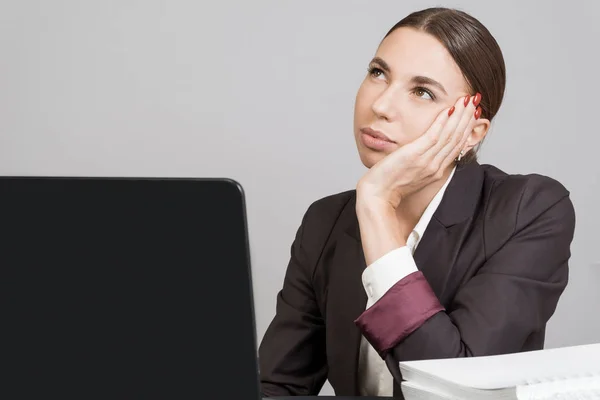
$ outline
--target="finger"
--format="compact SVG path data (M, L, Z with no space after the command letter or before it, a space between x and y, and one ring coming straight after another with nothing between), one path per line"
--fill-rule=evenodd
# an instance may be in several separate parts
M445 157L442 162L442 168L446 168L448 166L455 160L456 160L461 151L464 149L474 127L477 119L473 116L467 127L464 132L461 139L449 153Z
M468 95L457 100L456 108L457 108L455 115L448 122L444 134L440 138L440 142L436 154L449 144L455 137L454 134L460 129L460 125L464 123L465 117L470 111L471 106L473 97Z
M459 144L464 138L465 135L472 130L466 128L475 120L475 112L481 100L481 96L479 93L472 97L464 108L460 120L456 126L454 131L448 137L446 144L438 153L442 160L446 158L448 154L452 154L457 144Z
M437 161L439 162L445 158L450 151L454 148L456 144L463 136L459 134L464 132L465 126L469 121L470 116L474 111L473 96L467 95L468 96L459 98L455 106L456 110L452 116L448 120L436 145L431 147L424 156L428 158L431 165L432 170L440 165L434 163Z
M431 149L438 143L440 135L445 127L448 120L453 116L456 111L455 110L450 114L452 108L446 108L441 111L425 133L405 146L410 148L420 155L424 154Z
M481 99L481 95L478 93L474 96L468 96L463 99L462 113L457 118L458 121L455 126L453 131L446 131L447 136L445 144L439 152L444 152L451 151L454 146L461 140L462 136L471 120L474 113Z
M444 156L442 163L442 168L444 168L451 164L458 156L462 150L465 146L470 136L478 118L477 111L481 109L478 107L471 117L469 119L468 124L464 129L461 136L458 134L455 136L460 137L460 140L456 142L455 147ZM439 157L443 157L442 152Z
M478 92L472 99L467 106L464 111L461 120L457 126L454 138L457 143L462 139L462 134L466 131L467 127L473 120L478 107L481 100L481 96Z

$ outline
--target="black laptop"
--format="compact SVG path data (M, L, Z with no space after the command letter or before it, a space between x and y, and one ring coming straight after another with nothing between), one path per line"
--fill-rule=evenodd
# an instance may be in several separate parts
M0 367L0 398L13 399L53 398L60 399L259 399L259 392L251 277L243 190L236 182L224 179L74 178L56 177L0 177Z

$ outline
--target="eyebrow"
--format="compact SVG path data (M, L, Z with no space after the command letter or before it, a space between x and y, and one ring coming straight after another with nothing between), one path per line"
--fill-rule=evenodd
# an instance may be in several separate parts
M371 60L371 64L376 64L385 72L389 73L391 72L391 68L389 66L386 61L379 57L375 57Z
M436 87L440 90L446 95L448 95L443 85L437 81L431 78L424 76L413 76L410 81L412 84L419 85L427 85ZM391 74L391 69L389 65L386 61L379 57L374 57L371 62L372 64L376 64L384 71Z
M435 80L431 78L424 76L414 76L411 80L412 83L416 85L428 85L436 87L440 90L446 95L448 95L445 89L442 84Z

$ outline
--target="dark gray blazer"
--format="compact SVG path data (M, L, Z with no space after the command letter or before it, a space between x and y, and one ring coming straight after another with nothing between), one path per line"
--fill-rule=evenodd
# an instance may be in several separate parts
M538 175L509 175L492 166L474 163L458 168L414 255L417 266L443 310L426 316L411 330L392 338L381 338L393 344L386 349L377 348L380 342L369 338L385 360L395 380L394 396L401 397L398 384L401 379L397 362L410 360L502 354L543 348L546 323L553 314L568 279L568 263L575 224L575 212L568 191L557 181ZM317 395L327 378L338 395L358 395L357 377L360 335L378 330L377 324L405 324L396 314L411 313L416 299L409 291L398 297L389 296L381 305L377 316L364 322L367 298L360 278L365 266L355 208L355 190L320 199L311 205L305 215L291 247L291 256L282 288L277 297L276 314L259 347L261 385L264 396ZM385 329L379 333L390 336Z

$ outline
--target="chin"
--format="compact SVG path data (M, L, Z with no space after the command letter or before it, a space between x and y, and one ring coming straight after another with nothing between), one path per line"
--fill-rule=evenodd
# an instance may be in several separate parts
M370 168L386 156L386 154L368 149L364 148L359 148L358 150L360 159L362 163L366 168Z

